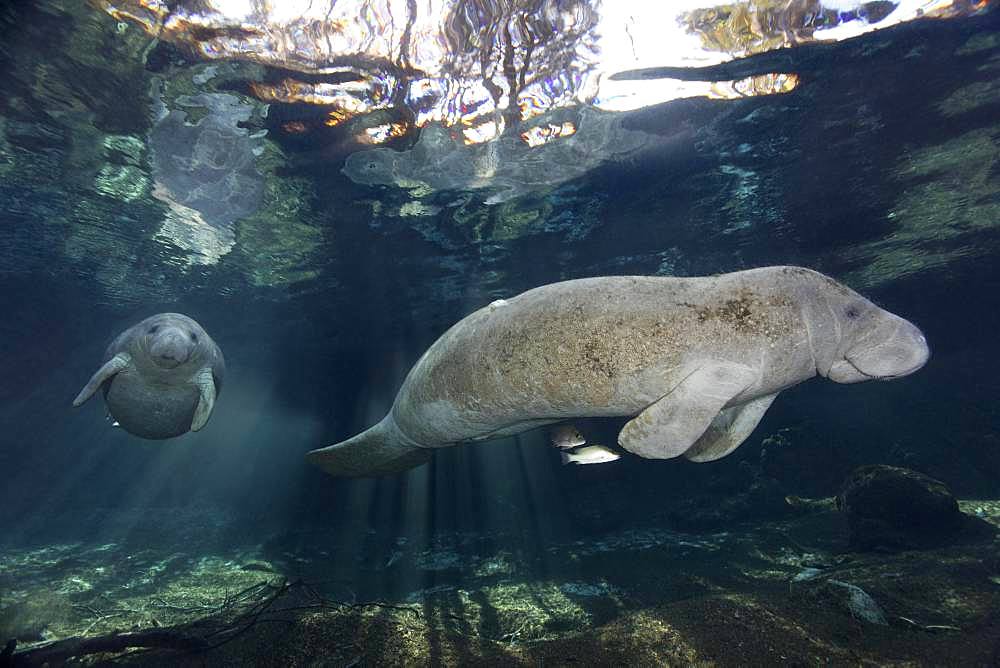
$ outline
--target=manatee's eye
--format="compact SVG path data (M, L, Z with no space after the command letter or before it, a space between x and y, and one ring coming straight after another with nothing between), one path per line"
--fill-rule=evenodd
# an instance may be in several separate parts
M149 328L148 332L151 334L155 334L159 329L159 325L154 325Z
M197 333L191 332L189 336L190 336L191 341L197 343L198 339Z
M852 305L853 306L848 306L845 312L846 317L853 320L858 318L860 316L860 312L857 307Z

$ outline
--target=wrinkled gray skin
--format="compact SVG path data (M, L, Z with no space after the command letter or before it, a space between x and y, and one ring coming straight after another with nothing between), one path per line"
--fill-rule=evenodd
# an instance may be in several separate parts
M120 334L106 350L102 367L95 373L73 402L73 406L80 406L101 387L110 414L126 431L146 439L165 439L201 429L210 417L224 377L225 365L221 350L198 323L185 315L173 313L160 313L144 320Z
M582 279L543 286L475 311L443 334L411 369L389 413L380 423L350 440L308 453L309 460L335 476L367 476L401 471L427 461L433 448L509 435L572 417L635 416L620 432L619 445L638 456L661 459L682 456L694 461L710 461L727 455L747 438L779 392L817 375L842 383L902 377L921 368L929 358L928 345L918 328L826 276L804 268L776 266L701 278L611 277Z

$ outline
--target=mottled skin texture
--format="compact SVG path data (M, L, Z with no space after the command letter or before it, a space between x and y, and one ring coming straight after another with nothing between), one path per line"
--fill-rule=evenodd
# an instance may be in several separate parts
M427 459L423 450L512 434L572 417L635 416L618 438L621 446L643 457L666 458L683 454L698 462L725 456L748 436L778 392L819 374L842 383L910 374L924 364L929 353L918 328L823 275L800 267L770 267L701 278L625 277L590 278L547 285L474 312L442 335L409 372L389 415L377 426L346 442L312 452L309 459L334 475L372 475L405 469Z
M479 310L448 331L412 369L391 412L398 426L416 442L433 447L455 441L479 439L501 430L515 434L526 421L563 419L572 417L634 415L665 394L688 372L687 367L706 358L739 361L759 357L762 365L781 364L780 377L812 375L808 346L793 302L782 295L759 295L734 284L723 290L690 281L649 277L613 277L564 282L529 291L500 306ZM775 374L762 374L761 386L749 390L759 394L774 390ZM781 346L783 354L775 359L764 359L771 344ZM698 279L719 284L725 279Z
M221 350L197 322L183 314L163 313L146 319L121 333L107 348L102 366L73 402L75 407L81 405L98 390L102 390L109 413L127 432L148 439L164 439L202 428L210 416L225 373L225 363Z

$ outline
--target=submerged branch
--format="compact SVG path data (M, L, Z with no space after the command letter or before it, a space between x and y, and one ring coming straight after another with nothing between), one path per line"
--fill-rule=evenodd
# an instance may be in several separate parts
M12 658L12 666L32 666L50 663L60 663L72 657L98 653L117 653L132 648L166 648L184 651L192 651L206 648L207 644L204 639L171 629L151 629L149 630L108 634L92 637L76 636L35 646L22 650L14 650Z

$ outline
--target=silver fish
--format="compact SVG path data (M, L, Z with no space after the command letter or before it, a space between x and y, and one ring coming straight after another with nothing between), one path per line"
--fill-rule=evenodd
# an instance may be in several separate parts
M564 452L560 453L561 460L564 465L569 464L595 464L616 461L622 456L604 445L591 445L579 449L573 452Z
M557 427L550 432L550 438L552 445L560 449L569 449L585 445L586 440L579 430L573 424L565 424Z

